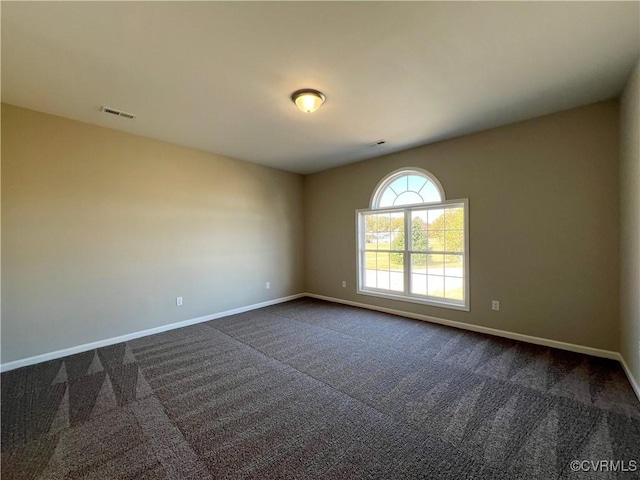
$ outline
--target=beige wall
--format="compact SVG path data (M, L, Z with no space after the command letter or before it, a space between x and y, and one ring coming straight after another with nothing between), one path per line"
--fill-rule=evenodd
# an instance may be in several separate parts
M620 238L621 312L621 353L633 375L637 385L640 385L640 62L639 60L628 82L621 100L621 153L620 176L621 232Z
M608 101L354 164L305 177L305 281L308 292L560 341L615 351L619 351L619 287L618 102ZM435 174L444 187L448 199L470 198L470 312L417 305L356 294L356 253L354 210L369 207L370 197L377 183L388 173L402 167L421 167ZM501 311L491 311L491 299L501 300ZM348 289L341 288L340 280L348 280Z
M303 292L302 202L303 180L301 176L11 106L2 106L2 363ZM184 307L175 307L175 296L184 296ZM271 290L265 290L265 281L271 281Z
M6 105L2 108L2 281L2 363L302 292L308 292L618 352L620 346L637 379L640 375L638 292L639 285L638 68L622 101L622 232L619 236L618 147L618 103L604 102L307 176L301 176ZM471 312L464 312L386 300L355 294L355 209L367 208L373 188L388 172L410 166L425 168L440 178L449 199L470 198ZM501 312L491 311L491 299L501 300ZM174 306L178 294L186 299L183 307ZM628 283L619 289L619 272ZM622 304L622 331L617 322ZM270 281L273 289L265 291L264 282ZM340 287L341 280L348 280L347 290ZM619 248L623 250L620 273ZM303 231L306 251L303 259Z

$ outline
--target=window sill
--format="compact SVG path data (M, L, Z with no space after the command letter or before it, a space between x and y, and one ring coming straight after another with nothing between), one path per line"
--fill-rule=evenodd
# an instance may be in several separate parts
M470 311L469 305L460 304L421 298L419 297L407 296L400 293L396 294L385 292L369 290L364 290L358 289L356 294L370 296L404 302L414 303L428 306L464 311Z

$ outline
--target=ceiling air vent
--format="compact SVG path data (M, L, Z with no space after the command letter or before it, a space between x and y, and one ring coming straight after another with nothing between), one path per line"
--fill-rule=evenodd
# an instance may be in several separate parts
M385 140L379 140L375 142L374 142L369 145L371 147L378 147L386 144L388 142Z
M102 106L101 108L100 106L100 111L117 116L119 116L130 119L135 119L136 115L134 114L115 109L110 107Z

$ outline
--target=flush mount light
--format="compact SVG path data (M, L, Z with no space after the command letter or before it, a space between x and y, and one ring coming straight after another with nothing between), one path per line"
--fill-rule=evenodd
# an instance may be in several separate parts
M300 110L306 113L311 113L318 109L325 101L325 96L319 91L311 89L302 89L293 93L291 97L293 101Z

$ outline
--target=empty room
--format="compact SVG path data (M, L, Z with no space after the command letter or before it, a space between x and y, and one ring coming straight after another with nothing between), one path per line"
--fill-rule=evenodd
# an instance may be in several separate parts
M640 477L640 2L205 2L1 2L1 474L3 479L623 479Z

